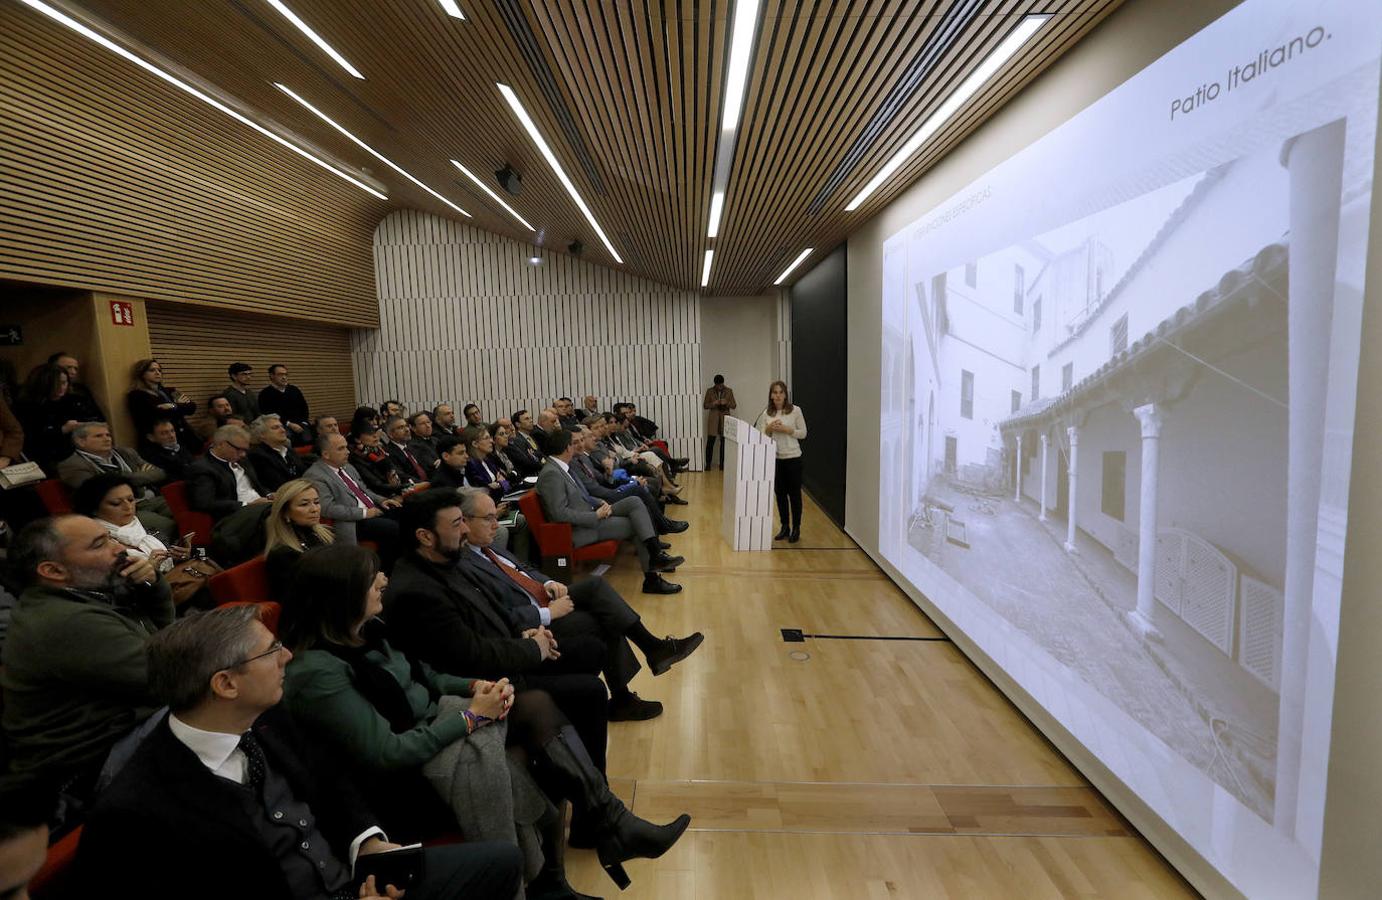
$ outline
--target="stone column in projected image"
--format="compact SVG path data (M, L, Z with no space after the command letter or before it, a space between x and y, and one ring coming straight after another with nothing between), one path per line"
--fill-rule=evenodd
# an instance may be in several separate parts
M1022 447L1023 441L1022 434L1020 431L1016 437L1015 478L1016 487L1015 490L1015 502L1020 504L1022 492Z
M1283 634L1274 823L1280 832L1296 835L1302 737L1312 615L1312 603L1321 480L1330 335L1333 312L1345 131L1342 119L1293 138L1282 147L1281 160L1289 175L1288 388L1287 536L1284 582Z
M1047 490L1047 473L1049 442L1049 436L1044 429L1040 436L1041 450L1041 472L1039 506L1039 521L1045 522L1047 518L1047 508L1046 504Z
M1078 483L1077 464L1079 431L1078 426L1072 426L1067 427L1070 448L1068 470L1068 495L1067 500L1068 516L1067 539L1064 545L1065 550L1070 553L1076 552L1077 505L1077 487Z
M1129 618L1132 623L1144 636L1150 637L1157 633L1153 624L1157 533L1158 516L1157 509L1159 462L1159 440L1165 416L1164 408L1155 402L1136 407L1133 412L1141 425L1141 454L1138 559L1136 608Z

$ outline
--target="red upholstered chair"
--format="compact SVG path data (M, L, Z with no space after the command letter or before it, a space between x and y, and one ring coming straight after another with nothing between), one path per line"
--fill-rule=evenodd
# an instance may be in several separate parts
M276 637L279 632L279 623L281 615L281 605L273 601L234 601L220 605L225 607L245 605L254 605L260 608L261 621Z
M266 564L264 557L256 557L246 562L223 571L213 576L208 583L208 588L214 602L219 606L237 601L250 601L257 602L268 601L272 595L270 589Z
M619 542L614 540L599 541L579 548L573 546L573 529L569 523L556 523L547 521L538 493L534 489L519 499L520 509L526 519L529 530L536 541L543 557L555 559L559 568L563 566L562 558L577 562L612 559L618 554Z
M186 481L174 481L164 484L160 489L160 493L172 511L179 530L180 534L195 533L192 543L195 546L209 546L215 521L209 514L191 510L188 500Z
M35 489L41 501L51 516L71 514L72 510L70 491L64 483L57 479L46 479L35 484Z
M74 863L82 830L80 826L49 847L46 860L30 882L29 891L34 900L61 900L75 897Z

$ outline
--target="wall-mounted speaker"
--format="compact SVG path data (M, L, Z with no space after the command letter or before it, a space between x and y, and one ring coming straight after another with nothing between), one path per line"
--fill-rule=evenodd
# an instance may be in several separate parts
M502 168L495 173L497 179L500 186L507 192L512 195L516 196L520 194L522 186L522 182L520 174L509 165L505 164Z

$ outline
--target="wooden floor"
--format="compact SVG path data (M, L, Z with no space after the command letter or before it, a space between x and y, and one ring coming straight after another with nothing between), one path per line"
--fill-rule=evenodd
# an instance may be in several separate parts
M690 811L692 829L664 858L630 863L628 898L818 898L1195 897L1194 892L985 679L860 550L807 499L801 542L766 553L732 553L719 535L721 473L684 475L690 506L668 508L693 526L670 540L688 562L669 578L686 586L676 597L644 597L631 551L606 576L632 602L654 634L704 632L707 642L694 656L656 680L644 669L632 686L642 697L663 701L667 711L653 722L611 724L609 770L612 786L639 815L659 822ZM574 888L608 898L619 894L589 851L569 851L568 867ZM781 628L846 639L810 638L800 644L783 642Z

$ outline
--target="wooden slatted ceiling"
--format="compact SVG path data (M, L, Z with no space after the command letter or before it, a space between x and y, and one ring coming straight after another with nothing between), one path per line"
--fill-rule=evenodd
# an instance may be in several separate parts
M406 169L474 214L468 224L558 249L579 237L593 262L612 261L494 89L496 80L513 85L605 229L627 261L624 270L678 287L697 287L705 248L716 248L711 293L756 294L804 246L827 249L888 202L1117 6L1122 0L990 0L944 54L926 79L815 216L807 208L950 6L943 0L764 0L720 238L705 238L732 0L516 0L525 28L530 29L606 189L592 185L523 55L499 2L471 2L465 23L446 17L436 0L289 0L292 7L367 76L363 81L349 77L260 0L211 0L193 5L167 0L81 0L83 7L354 165L370 169L390 187L387 205L363 196L342 202L370 222L403 205L458 219L454 212L393 174L274 88L281 80ZM843 206L1018 20L1028 13L1051 13L1053 20L931 143L857 211L845 214ZM485 178L506 161L524 174L524 193L509 200L540 232L530 235L456 173L449 160L454 157ZM157 96L137 113L167 115L168 100ZM327 192L335 197L355 189L341 182ZM6 18L34 16L5 9ZM221 121L220 133L240 127Z
M350 329L321 324L273 319L175 303L146 304L152 352L161 362L167 383L185 392L199 405L192 422L201 434L212 428L210 418L205 415L208 397L224 390L228 382L227 365L241 360L254 366L254 390L267 385L267 367L278 362L289 367L290 381L302 388L313 416L334 415L347 423L356 405Z

